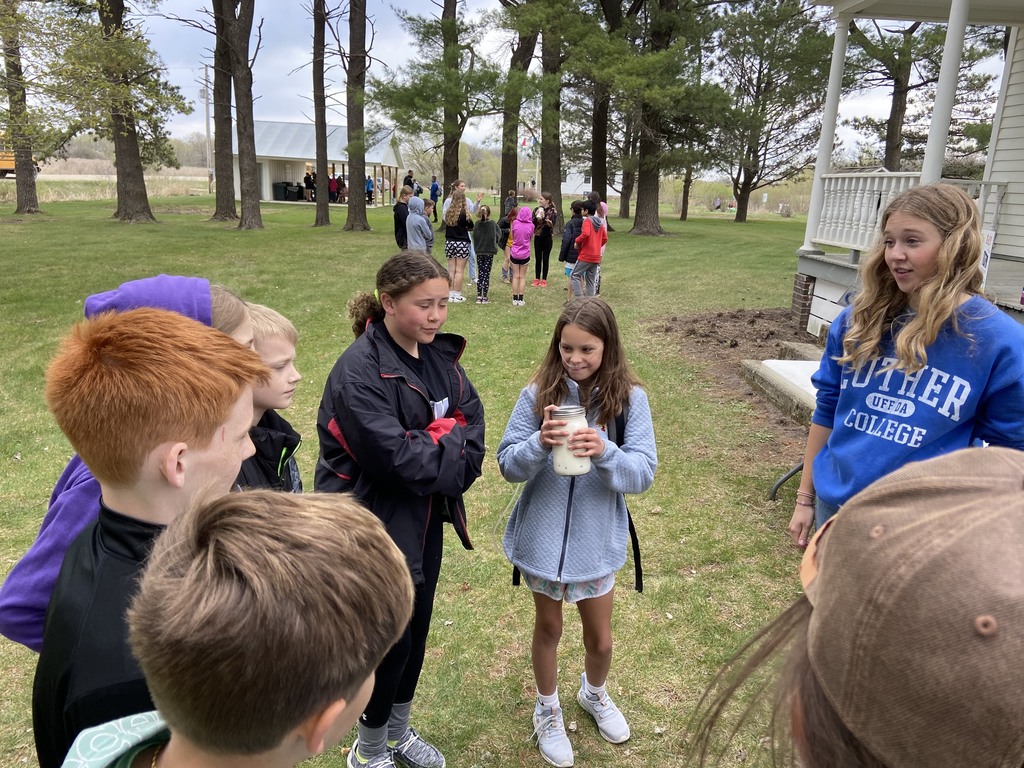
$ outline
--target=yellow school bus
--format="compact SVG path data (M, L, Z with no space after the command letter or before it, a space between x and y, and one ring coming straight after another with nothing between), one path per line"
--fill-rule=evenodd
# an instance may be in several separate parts
M8 174L14 175L16 171L14 147L7 141L4 133L0 130L0 178L5 178ZM33 156L33 164L36 160Z
M0 133L0 178L4 178L9 174L15 174L15 157L13 148L7 145L5 141L4 136Z

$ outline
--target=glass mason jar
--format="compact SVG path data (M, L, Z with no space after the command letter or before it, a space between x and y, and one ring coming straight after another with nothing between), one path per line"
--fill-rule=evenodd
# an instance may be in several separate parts
M555 474L566 476L576 476L588 473L591 467L590 456L576 457L568 446L568 439L578 430L588 428L585 408L581 406L563 406L552 411L551 420L563 420L567 422L565 429L569 434L564 443L552 447L553 462Z

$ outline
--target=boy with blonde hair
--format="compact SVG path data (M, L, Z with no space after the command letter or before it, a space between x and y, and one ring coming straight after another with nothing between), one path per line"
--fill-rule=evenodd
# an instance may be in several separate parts
M81 734L65 761L64 768L174 768L179 765L197 768L239 764L286 768L335 745L352 727L371 694L377 664L399 636L412 614L413 587L405 559L377 519L347 494L284 494L261 490L227 495L191 510L172 524L156 545L129 613L130 643L145 673L159 712L109 723Z
M303 491L295 454L301 443L301 436L276 410L290 407L296 386L302 377L295 367L296 348L298 335L294 325L280 313L266 306L249 303L249 312L254 338L254 348L270 371L270 378L263 385L256 387L253 394L254 412L250 436L255 447L255 454L244 461L236 482L243 488L265 488L297 493Z
M76 735L87 727L153 708L143 676L128 647L125 613L150 549L163 528L199 498L223 494L231 488L242 460L251 454L252 388L266 379L268 371L256 354L222 333L171 311L139 309L120 313L102 313L75 326L48 368L44 395L56 422L97 480L101 491L98 518L73 541L65 555L47 610L33 690L33 725L40 768L59 767Z

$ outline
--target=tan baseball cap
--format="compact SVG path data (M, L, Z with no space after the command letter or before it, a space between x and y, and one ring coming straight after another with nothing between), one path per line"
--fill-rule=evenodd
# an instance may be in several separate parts
M808 652L816 677L842 720L863 745L889 767L1024 766L1024 452L1001 448L973 448L907 466L882 479L851 499L809 546L801 572L813 611L808 630Z

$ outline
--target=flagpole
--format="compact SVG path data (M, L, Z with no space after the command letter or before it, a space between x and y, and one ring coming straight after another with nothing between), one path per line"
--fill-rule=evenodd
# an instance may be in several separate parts
M535 150L535 178L537 182L537 189L539 193L541 188L540 171L540 165L539 150ZM532 146L536 149L537 141L535 135L532 140Z

